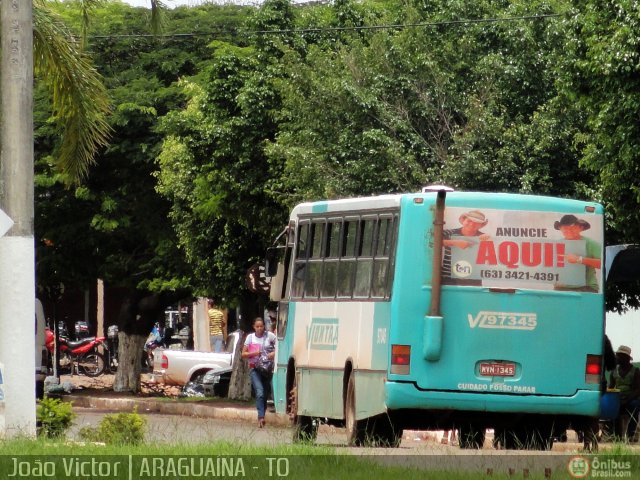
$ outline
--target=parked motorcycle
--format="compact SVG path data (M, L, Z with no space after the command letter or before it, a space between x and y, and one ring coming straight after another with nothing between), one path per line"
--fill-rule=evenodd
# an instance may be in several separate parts
M143 348L142 365L143 370L149 371L153 371L153 364L154 352L156 348L160 347L164 348L165 347L162 333L157 323L153 329L146 341Z
M169 327L162 329L156 323L143 348L142 365L143 370L153 372L154 354L155 349L160 348L164 349L170 347L170 345L177 343L181 343L180 340L175 338L175 332L173 328Z
M106 368L109 372L114 373L117 371L118 365L118 351L119 345L118 334L119 330L117 325L112 325L107 328L108 341L108 349L105 353L106 361L107 359L106 365L107 364Z
M95 377L101 375L105 370L106 364L104 355L98 351L98 347L103 346L106 350L105 337L90 337L75 341L70 341L67 337L59 336L59 342L58 355L60 368L71 371L75 368L78 373L91 377ZM55 339L54 334L48 327L45 332L45 344L52 359L55 345Z

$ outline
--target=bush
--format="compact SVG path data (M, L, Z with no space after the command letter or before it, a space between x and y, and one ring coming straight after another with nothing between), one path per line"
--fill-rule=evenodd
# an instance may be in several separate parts
M131 413L122 413L105 415L97 427L86 426L82 428L79 432L80 437L87 441L100 442L111 445L138 445L143 442L146 424L146 419L141 416L135 410Z
M53 398L45 397L40 401L36 411L37 419L40 426L39 434L43 435L49 438L56 438L62 436L71 426L76 415L72 410L72 404Z

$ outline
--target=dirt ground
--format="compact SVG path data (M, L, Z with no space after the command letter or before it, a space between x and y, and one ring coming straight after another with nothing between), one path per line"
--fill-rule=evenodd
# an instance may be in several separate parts
M125 395L130 396L130 393L113 392L114 374L104 374L97 377L89 377L82 375L62 375L60 379L61 386L67 382L71 384L73 394L90 394L103 396L120 395ZM181 388L179 387L162 385L149 381L149 376L146 374L141 374L141 392L136 396L145 397L176 397L180 394Z

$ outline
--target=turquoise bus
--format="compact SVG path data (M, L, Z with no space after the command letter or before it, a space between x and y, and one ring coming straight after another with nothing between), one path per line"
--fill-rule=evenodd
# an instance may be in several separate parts
M604 327L603 260L603 208L597 203L549 197L499 193L454 192L444 187L426 187L422 192L304 203L294 207L287 227L267 255L272 300L279 301L277 363L273 381L276 412L289 414L294 423L294 439L314 439L319 422L345 426L349 445L399 445L403 429L435 430L458 429L461 448L480 448L484 443L486 429L494 429L496 442L507 448L551 448L555 432L571 427L588 433L599 414Z

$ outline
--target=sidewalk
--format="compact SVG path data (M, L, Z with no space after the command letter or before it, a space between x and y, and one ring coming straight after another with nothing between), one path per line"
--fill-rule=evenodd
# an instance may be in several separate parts
M142 414L163 414L255 422L256 416L255 402L232 401L218 398L183 398L178 396L180 389L176 387L164 387L147 381L147 376L143 374L142 379L142 392L137 395L129 393L114 392L112 388L114 375L104 375L94 378L82 376L61 376L61 385L68 381L74 387L71 393L61 395L61 399L72 403L74 407L129 412L135 409ZM269 421L270 425L286 426L290 425L289 416L268 412Z

